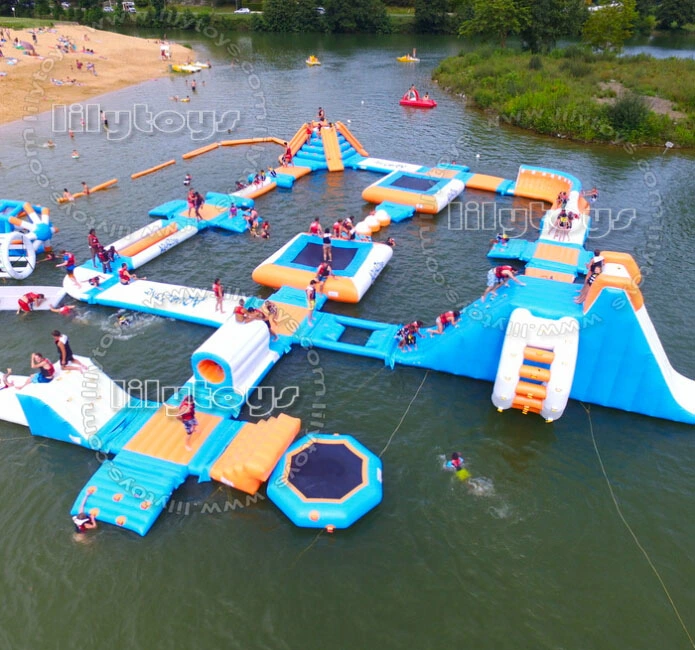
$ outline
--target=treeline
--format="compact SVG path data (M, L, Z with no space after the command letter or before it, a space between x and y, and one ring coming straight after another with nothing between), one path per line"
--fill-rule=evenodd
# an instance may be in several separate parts
M602 4L587 5L586 0L399 0L396 5L379 0L266 0L253 2L253 9L263 10L249 15L235 15L212 8L208 11L177 10L176 5L166 0L136 0L138 14L124 14L120 0L112 0L113 12L104 12L104 0L70 0L68 9L62 6L63 0L0 0L0 15L29 16L78 21L89 25L103 19L144 27L177 27L185 14L184 24L192 24L191 16L222 30L257 31L294 33L311 32L340 33L388 33L459 34L497 43L503 48L510 37L520 40L524 49L536 52L551 51L558 39L581 36L588 44L601 49L617 49L634 33L649 33L657 29L695 32L695 0L601 0ZM216 6L225 0L210 0Z

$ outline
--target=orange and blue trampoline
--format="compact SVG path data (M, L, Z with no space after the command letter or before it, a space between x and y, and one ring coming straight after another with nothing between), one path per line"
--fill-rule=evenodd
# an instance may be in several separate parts
M301 439L290 447L269 478L267 490L268 496L285 515L296 525L302 527L334 529L347 528L381 502L383 493L382 480L382 464L379 458L350 435L312 434Z

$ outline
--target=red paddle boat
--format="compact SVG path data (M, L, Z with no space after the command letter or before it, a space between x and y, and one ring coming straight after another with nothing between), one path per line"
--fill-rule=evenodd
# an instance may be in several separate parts
M437 102L426 95L423 97L420 96L417 90L413 89L404 94L400 101L400 105L416 108L433 108L437 106Z

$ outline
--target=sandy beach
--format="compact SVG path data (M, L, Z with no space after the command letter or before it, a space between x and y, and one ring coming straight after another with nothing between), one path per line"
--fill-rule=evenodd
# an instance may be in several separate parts
M169 64L195 60L195 51L180 45L170 44L171 60L162 60L159 41L143 39L72 24L58 25L37 35L36 56L31 56L14 46L14 38L33 45L31 30L10 30L11 41L0 44L4 56L0 58L0 125L50 110L52 104L69 104L82 101L115 90L169 74ZM66 54L58 47L62 38L75 45ZM82 48L92 50L94 54L85 52ZM78 69L77 61L84 65ZM16 59L14 66L10 59Z

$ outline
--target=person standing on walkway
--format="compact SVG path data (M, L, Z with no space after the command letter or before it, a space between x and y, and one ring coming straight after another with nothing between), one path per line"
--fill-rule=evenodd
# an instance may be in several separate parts
M213 283L212 287L216 301L215 312L219 311L222 315L225 313L223 308L224 290L222 284L221 286L220 278L216 278Z

